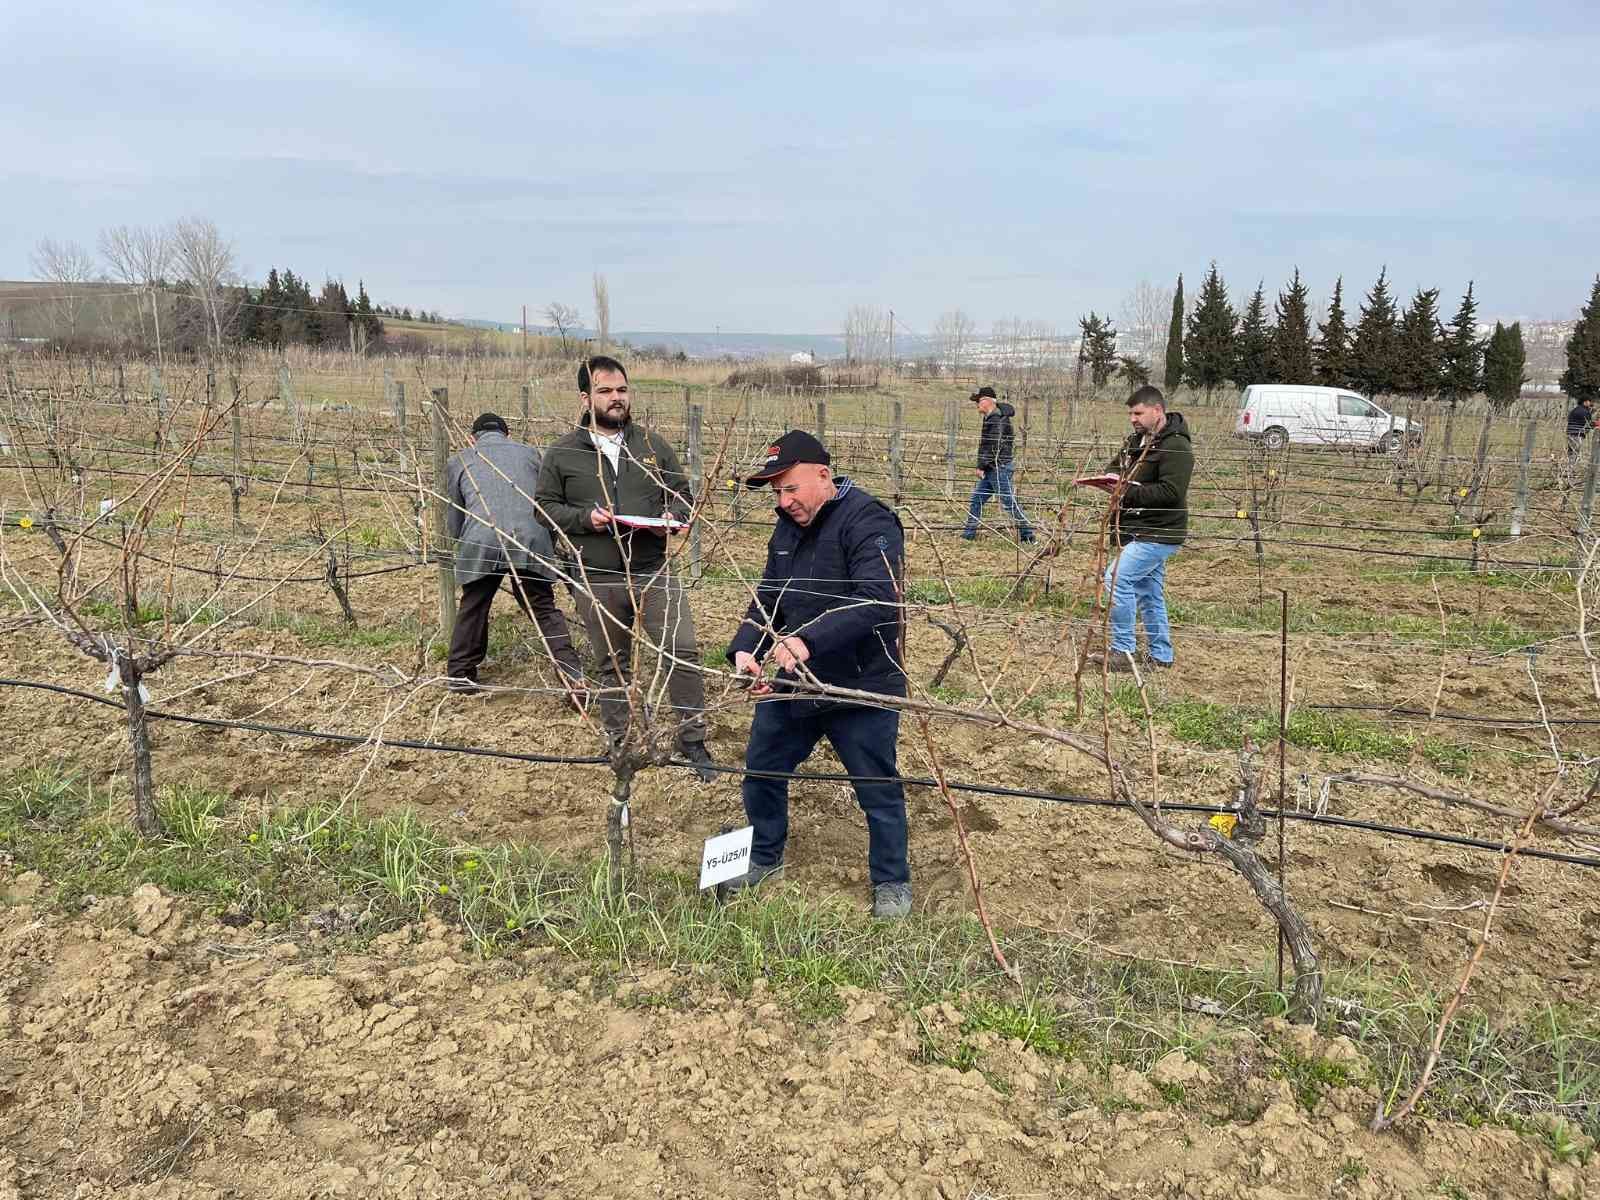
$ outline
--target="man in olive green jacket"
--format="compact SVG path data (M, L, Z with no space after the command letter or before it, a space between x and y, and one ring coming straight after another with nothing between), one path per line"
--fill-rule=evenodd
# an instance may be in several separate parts
M677 747L706 783L716 778L705 746L704 693L692 615L680 581L673 575L666 548L675 525L689 519L693 501L688 480L674 449L665 439L634 424L626 368L612 357L593 356L578 369L578 386L584 409L578 428L556 441L544 454L536 497L542 518L556 531L558 545L568 545L578 553L576 600L594 651L602 721L615 742L627 733L631 708L627 686L633 654L632 631L637 616L652 646L643 649L644 660L654 659L657 678L664 677L675 720ZM636 688L635 705L653 688Z

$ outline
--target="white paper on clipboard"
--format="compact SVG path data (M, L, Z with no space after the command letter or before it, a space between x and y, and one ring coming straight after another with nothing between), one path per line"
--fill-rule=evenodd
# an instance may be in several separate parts
M631 528L677 530L685 527L685 523L671 516L649 517L613 514L613 522L620 526Z

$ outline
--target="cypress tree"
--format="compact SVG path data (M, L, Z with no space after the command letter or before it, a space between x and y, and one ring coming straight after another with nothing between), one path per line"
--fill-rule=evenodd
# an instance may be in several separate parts
M1267 324L1264 299L1264 285L1258 281L1258 286L1247 306L1239 327L1236 343L1236 359L1232 377L1241 388L1253 383L1276 382L1272 359L1272 332Z
M1118 357L1116 351L1116 332L1109 317L1102 318L1092 311L1086 318L1080 318L1081 341L1081 353L1090 370L1093 386L1097 388L1104 387L1118 367Z
M1437 308L1438 288L1424 290L1419 288L1400 319L1397 332L1394 383L1396 392L1420 398L1428 398L1441 390L1442 344Z
M1567 367L1560 379L1561 388L1576 402L1585 399L1600 401L1600 276L1597 276L1587 305L1583 308L1566 347Z
M1468 287L1445 335L1442 350L1441 377L1441 393L1453 406L1482 389L1484 344L1478 340L1476 330L1476 303L1470 280Z
M1187 333L1184 340L1185 378L1192 386L1205 388L1208 403L1214 389L1233 376L1236 364L1235 338L1238 317L1228 300L1225 286L1213 261L1203 283L1197 307L1187 320Z
M1349 379L1351 385L1372 399L1395 391L1397 334L1395 305L1388 291L1385 267L1366 298L1351 344Z
M1184 350L1183 345L1184 297L1183 278L1181 272L1178 277L1174 296L1166 350L1164 384L1169 395L1180 385L1184 375Z
M1279 294L1275 310L1275 322L1272 332L1272 356L1275 369L1275 381L1287 384L1312 384L1314 380L1308 306L1308 292L1296 268L1289 289Z
M1332 387L1347 387L1351 385L1349 331L1342 301L1342 277L1337 280L1330 304L1326 321L1318 325L1319 340L1313 351L1316 383Z
M1484 353L1483 368L1485 393L1494 410L1501 413L1516 400L1527 377L1524 373L1526 355L1519 322L1507 329L1498 321Z

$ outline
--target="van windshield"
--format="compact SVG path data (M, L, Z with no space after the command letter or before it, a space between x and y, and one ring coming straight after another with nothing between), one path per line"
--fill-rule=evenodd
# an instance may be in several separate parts
M1341 394L1338 398L1340 416L1367 418L1379 417L1383 415L1377 408L1368 401L1361 397L1349 394Z

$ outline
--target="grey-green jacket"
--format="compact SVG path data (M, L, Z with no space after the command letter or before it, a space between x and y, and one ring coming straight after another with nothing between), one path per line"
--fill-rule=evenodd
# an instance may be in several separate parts
M465 448L449 459L446 481L447 527L455 548L454 573L456 582L462 586L495 572L512 571L552 579L553 548L550 531L534 516L534 501L541 465L540 451L494 431L476 435L476 445Z

